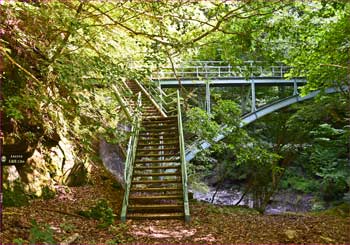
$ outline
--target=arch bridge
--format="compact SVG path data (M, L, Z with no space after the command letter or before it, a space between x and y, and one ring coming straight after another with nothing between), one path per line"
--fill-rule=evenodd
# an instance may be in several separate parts
M244 100L250 99L251 110L249 111L253 112L257 110L256 95L256 88L260 86L289 86L293 87L293 96L298 95L298 86L304 85L306 81L305 79L300 77L289 79L285 78L285 76L291 68L282 64L274 65L267 65L263 62L246 61L242 64L233 66L227 62L217 61L196 61L173 67L163 67L152 72L151 80L159 86L159 88L170 88L179 87L179 85L186 87L205 87L205 108L209 114L211 110L211 87L249 87L249 98L242 98L242 105Z
M226 62L218 61L196 61L173 67L164 67L158 70L153 71L151 78L154 83L156 83L160 91L164 88L175 88L181 85L185 87L205 87L205 109L209 114L211 110L211 98L210 91L212 87L248 87L250 103L251 107L249 112L242 115L242 122L241 127L245 126L266 115L273 112L296 103L311 99L318 95L321 91L314 91L304 96L299 95L298 87L306 84L306 79L299 77L288 79L285 76L291 68L282 64L274 65L267 65L263 62L259 62L247 61L240 65L233 66ZM293 88L291 95L266 104L258 107L257 105L256 88L262 86L266 87L273 86L288 86ZM192 160L197 153L212 146L208 141L196 141L186 147L186 161ZM329 88L324 91L326 94L338 92L342 90L348 90L348 86L341 88ZM221 133L212 140L217 142L223 139L229 131L223 130L226 134ZM242 97L242 102L246 99ZM224 124L223 128L227 127Z

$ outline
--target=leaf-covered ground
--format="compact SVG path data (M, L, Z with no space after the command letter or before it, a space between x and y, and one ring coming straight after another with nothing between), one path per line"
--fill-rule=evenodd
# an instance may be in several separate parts
M76 237L74 244L113 244L117 243L182 244L199 244L266 243L350 243L350 218L328 215L302 214L268 215L261 215L254 211L247 209L215 206L197 202L191 202L191 208L192 220L188 225L179 220L129 221L124 224L119 222L118 218L121 206L123 192L107 174L103 176L96 176L92 185L67 189L63 187L58 188L58 193L54 199L48 200L34 200L28 207L12 208L4 208L4 229L0 237L3 245L21 239L28 243L32 219L39 224L48 224L54 232L54 239L58 243L70 237ZM99 221L83 217L77 214L77 211L90 209L101 197L107 199L111 204L117 217L115 223L107 228L99 228Z

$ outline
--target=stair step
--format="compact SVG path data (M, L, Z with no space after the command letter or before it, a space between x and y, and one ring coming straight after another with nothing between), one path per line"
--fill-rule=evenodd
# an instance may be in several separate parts
M167 127L161 125L159 128L153 128L153 127L148 129L147 127L146 129L139 131L142 132L160 132L169 131L173 131L175 127L177 128L177 124L176 126Z
M178 133L177 131L173 130L164 130L162 131L155 132L149 131L142 131L138 134L144 136L158 136L163 135L161 136L168 135L177 135Z
M180 172L170 173L157 173L151 172L153 173L135 173L134 172L133 177L145 177L160 176L181 176L181 173Z
M157 210L157 211L161 210L178 209L183 209L183 205L179 204L159 204L157 205L153 204L151 205L130 205L128 206L128 210L133 211L153 210Z
M158 109L154 107L149 107L147 108L143 107L143 112L158 112Z
M169 116L167 117L163 117L148 119L144 119L143 122L146 123L153 123L158 122L156 123L162 122L160 123L167 122L173 122L177 121L177 116Z
M134 170L150 170L165 169L178 169L182 166L178 165L174 165L172 166L146 166L134 167Z
M156 130L158 130L162 132L163 131L172 130L176 130L178 129L177 124L174 124L169 126L167 125L156 125L150 126L146 125L148 126L143 125L141 126L144 131L148 131L152 132Z
M138 142L143 144L142 145L146 144L144 143L157 144L161 145L165 144L177 144L177 145L179 144L179 140L177 139L168 139L166 140L162 139L162 140L158 138L159 139L139 139Z
M174 179L170 180L134 180L133 179L132 184L161 184L178 183L182 183L181 179Z
M132 196L132 195L128 197L130 198L128 199L133 200L163 200L168 199L166 200L173 199L183 199L183 196L181 195L155 195L139 196Z
M142 141L152 141L167 140L174 140L178 141L178 137L161 137L163 138L157 137L151 137L141 136L139 137L143 137L139 139Z
M139 144L137 145L142 147L151 146L172 146L170 145L174 146L178 146L180 144L176 143L160 143L158 144Z
M160 125L158 124L167 125L177 125L178 121L177 123L177 120L170 120L156 121L152 120L154 121L144 119L142 123L145 125Z
M176 151L180 149L178 148L156 148L144 149L146 148L140 149L138 147L137 151L140 152L147 152L162 151Z
M175 191L182 191L182 187L167 187L169 188L164 187L162 188L131 188L131 191L136 192L158 192Z
M143 157L162 157L173 156L177 156L178 158L179 154L163 154L165 153L161 154L162 153L158 154L140 154L136 153L136 157L138 158Z
M184 214L182 213L161 213L151 214L147 213L141 214L137 213L139 214L128 214L128 216L127 217L131 219L182 219L184 218Z
M142 160L144 161L137 160L136 159L135 164L139 164L154 163L170 163L168 162L178 163L179 159L165 159L161 160Z

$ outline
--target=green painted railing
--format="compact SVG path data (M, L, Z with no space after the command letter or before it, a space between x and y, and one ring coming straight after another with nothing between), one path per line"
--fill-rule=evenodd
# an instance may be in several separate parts
M150 82L147 87L147 89L161 109L163 111L168 115L176 115L177 111L177 106L176 91L167 95L159 86L155 86L154 82Z
M188 222L190 221L190 214L189 205L188 195L187 174L187 165L185 157L185 148L183 130L182 122L181 107L180 97L179 90L177 90L177 109L179 137L180 147L180 157L181 165L182 177L183 193L184 209L185 221Z
M134 80L137 85L138 85L141 90L147 97L151 102L157 109L163 117L167 117L167 115L158 104L154 99L154 98L144 87L139 81L135 80Z
M112 85L113 91L114 89L115 95L116 97L118 102L126 116L129 122L131 122L133 121L132 116L131 116L133 112L132 111L131 107L123 95L119 92L118 88L114 85Z
M134 115L132 124L131 135L129 139L127 154L124 171L125 189L124 197L122 206L121 217L121 221L124 222L126 221L127 210L128 206L129 195L131 186L133 167L136 155L136 150L137 146L141 120L141 108L142 104L141 97L141 92L139 92L137 102L137 106Z

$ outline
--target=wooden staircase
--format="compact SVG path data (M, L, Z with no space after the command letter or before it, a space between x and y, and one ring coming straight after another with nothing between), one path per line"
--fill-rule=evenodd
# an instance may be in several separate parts
M144 90L140 85L132 81L128 81L127 84L134 94L141 92L142 102L142 116L139 130L130 188L125 217L121 216L123 221L127 218L134 219L190 219L185 215L184 208L184 194L181 165L180 152L178 118L177 116L166 116L152 99Z

